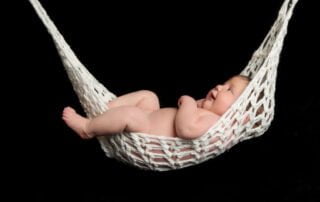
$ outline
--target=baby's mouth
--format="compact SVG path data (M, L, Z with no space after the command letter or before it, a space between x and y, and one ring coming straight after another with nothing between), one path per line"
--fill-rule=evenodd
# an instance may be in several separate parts
M216 98L213 92L211 93L211 97L214 101Z
M206 100L210 101L215 101L215 97L213 95L208 99Z

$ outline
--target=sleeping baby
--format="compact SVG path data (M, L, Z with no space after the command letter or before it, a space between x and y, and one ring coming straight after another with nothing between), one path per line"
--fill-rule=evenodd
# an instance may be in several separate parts
M71 107L66 107L63 111L62 117L66 124L82 138L87 139L99 136L105 136L117 134L124 132L134 132L171 137L179 137L185 139L194 139L199 137L212 127L236 100L239 97L250 81L248 77L237 75L227 80L224 84L218 85L209 91L203 99L198 100L186 95L180 97L178 101L178 108L160 108L159 100L156 94L150 91L143 90L123 95L109 102L107 105L109 109L102 114L94 118L89 119L80 115Z

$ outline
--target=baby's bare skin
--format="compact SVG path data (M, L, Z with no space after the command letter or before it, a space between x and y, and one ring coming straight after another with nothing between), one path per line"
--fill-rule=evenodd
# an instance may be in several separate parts
M144 90L131 93L122 96L108 103L109 110L94 119L88 119L79 115L70 107L66 107L63 112L63 119L69 127L75 131L81 137L85 139L91 138L97 136L111 135L123 132L137 132L172 137L178 137L186 139L194 139L205 133L221 116L231 105L236 100L247 85L248 81L241 77L235 76L222 85L217 86L208 92L207 96L203 99L197 100L189 96L181 96L178 102L178 108L160 108L158 98L153 92Z

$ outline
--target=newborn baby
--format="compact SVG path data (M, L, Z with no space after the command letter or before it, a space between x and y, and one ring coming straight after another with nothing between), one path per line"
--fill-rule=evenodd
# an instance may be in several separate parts
M209 128L213 126L241 94L250 81L247 77L238 75L231 78L222 85L218 85L209 91L204 99L196 100L189 96L181 96L178 102L178 108L160 108L158 98L154 92L143 90L123 95L113 100L107 104L109 109L101 115L91 119L86 118L76 113L76 111L70 107L66 107L63 112L63 119L68 126L75 131L78 135L84 139L94 138L92 137L111 135L123 132L135 132L172 137L179 137L185 139L194 139L204 134Z

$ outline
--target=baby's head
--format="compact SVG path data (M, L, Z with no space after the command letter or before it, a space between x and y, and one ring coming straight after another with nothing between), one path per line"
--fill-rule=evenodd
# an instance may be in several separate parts
M221 116L224 112L225 113L228 109L241 94L249 83L251 81L248 77L240 75L238 75L231 78L224 83L225 84L218 85L214 88L209 91L207 95L199 104L201 108L208 110L212 112Z

